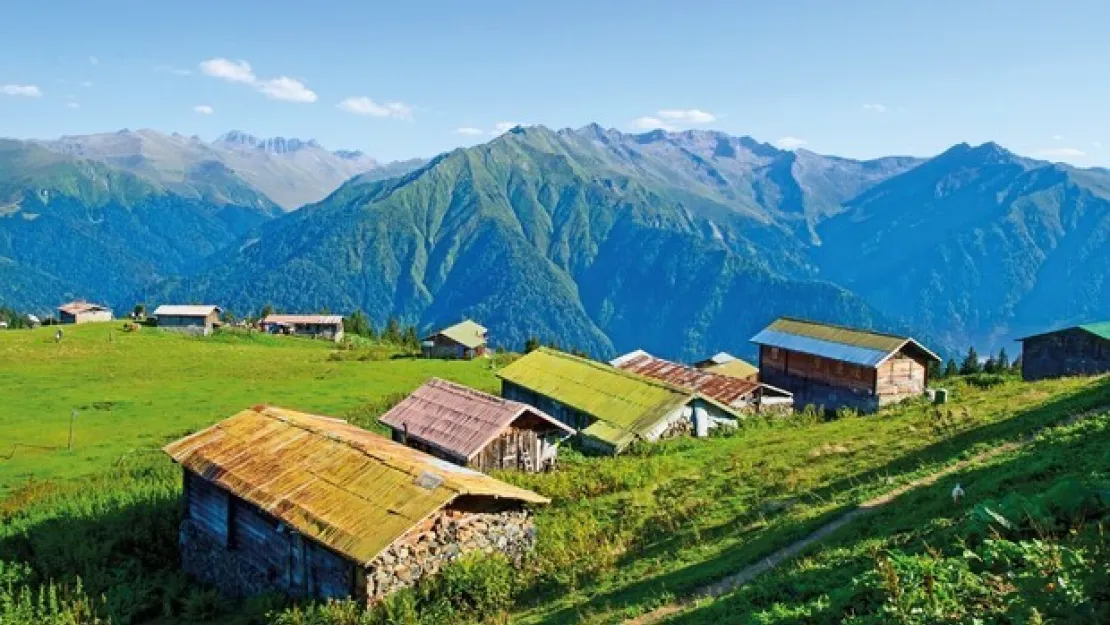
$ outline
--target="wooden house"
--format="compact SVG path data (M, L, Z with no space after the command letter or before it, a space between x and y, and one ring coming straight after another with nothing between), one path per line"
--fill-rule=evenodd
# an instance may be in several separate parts
M636 350L610 361L611 365L620 369L677 386L712 398L742 413L774 413L791 412L793 408L793 396L790 392L746 378L734 377L717 373L714 369L700 369L655 357L642 350Z
M1076 326L1022 338L1022 377L1028 381L1069 376L1104 374L1110 372L1110 321Z
M471 320L465 321L443 329L424 338L422 342L422 352L425 358L459 359L470 359L485 355L487 349L488 335L487 329Z
M113 311L108 307L80 300L76 300L58 307L58 318L61 324L79 324L93 322L105 322L113 320Z
M338 315L287 315L271 314L262 319L259 324L262 329L268 332L278 334L288 334L323 339L338 342L343 338L344 332L343 317Z
M165 451L184 468L184 511L180 534L182 567L188 574L234 597L275 592L301 597L352 597L373 601L439 571L442 566L468 552L497 550L519 559L535 544L535 529L528 506L549 503L544 497L428 455L336 419L260 405L239 413L211 427L166 446Z
M605 453L619 453L635 440L653 441L670 436L688 433L698 436L707 436L710 429L721 426L735 426L741 416L739 411L706 395L615 368L609 365L546 348L541 348L522 357L497 373L502 379L502 397L536 407L578 431L583 446Z
M201 334L206 336L211 334L216 326L220 323L219 319L222 309L214 305L161 305L154 311L153 316L156 320L157 327L167 330Z
M928 370L930 362L940 362L940 358L912 338L790 318L780 318L751 339L760 349L760 381L792 391L796 406L811 405L831 410L846 407L863 412L872 412L883 406L923 394L928 384Z
M532 406L491 395L440 379L431 379L380 418L380 422L391 429L393 440L457 464L482 471L506 469L534 472L552 467L556 459L559 443L575 433L573 429Z
M710 371L714 373L742 379L757 382L759 370L756 366L749 363L726 352L720 352L708 358L692 364L694 368Z

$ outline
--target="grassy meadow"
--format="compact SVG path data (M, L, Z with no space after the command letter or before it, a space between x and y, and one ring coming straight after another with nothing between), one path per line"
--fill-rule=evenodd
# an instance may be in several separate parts
M984 376L946 381L954 400L944 407L914 401L867 417L845 414L829 421L809 411L782 422L751 421L736 433L639 446L619 458L588 458L567 449L557 472L540 475L505 474L498 476L551 497L554 504L537 512L541 540L532 558L518 569L491 558L469 560L365 612L348 603L292 606L274 597L235 602L191 583L176 570L179 471L154 450L167 439L209 424L249 405L265 402L341 416L368 426L390 401L434 374L487 390L497 385L489 364L391 359L374 350L341 351L327 344L283 337L229 335L194 339L144 330L132 336L106 325L72 328L59 346L48 331L0 333L0 440L64 448L23 449L0 466L0 623L86 623L95 615L116 623L334 625L465 623L617 623L675 601L768 555L868 499L930 472L1083 413L1110 409L1110 378L1082 378L1026 384L1012 378ZM1013 517L1015 545L1031 536L1018 504L994 505L1012 487L1035 499L1056 487L1055 471L1090 490L1092 472L1106 470L1110 415L1045 435L1035 445L954 474L831 536L833 550L822 550L737 592L672 617L677 623L721 623L868 622L912 622L915 605L913 581L929 558L945 559L966 536L960 524L986 523L980 505ZM69 409L79 407L74 451L64 451ZM954 509L948 492L959 480L969 492L963 507ZM35 597L53 588L53 600L43 604ZM923 544L949 550L934 556Z

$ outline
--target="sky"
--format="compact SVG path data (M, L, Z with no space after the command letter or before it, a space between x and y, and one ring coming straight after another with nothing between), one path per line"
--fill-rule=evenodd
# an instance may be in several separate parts
M824 1L618 2L613 0L344 2L238 1L45 0L7 3L0 11L0 137L37 138L143 128L213 138L233 128L256 135L314 138L331 149L359 149L384 160L430 156L451 148L483 142L515 124L579 127L592 122L622 130L707 128L784 146L863 159L894 154L933 155L956 143L995 141L1021 154L1087 166L1110 166L1110 132L1105 111L1110 92L1103 65L1110 56L1110 3L1098 1Z

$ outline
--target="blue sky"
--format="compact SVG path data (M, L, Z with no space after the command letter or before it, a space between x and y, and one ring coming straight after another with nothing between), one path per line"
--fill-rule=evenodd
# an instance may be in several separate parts
M183 2L46 0L8 4L0 12L0 136L43 137L148 127L211 138L234 127L257 135L315 138L330 148L356 148L385 159L421 156L487 140L502 124L519 123L577 127L593 121L630 132L654 126L711 128L779 144L854 157L937 153L953 143L995 140L1020 153L1087 165L1110 165L1105 107L1110 90L1103 67L1110 56L1110 2L898 2L721 2L509 1L315 2Z

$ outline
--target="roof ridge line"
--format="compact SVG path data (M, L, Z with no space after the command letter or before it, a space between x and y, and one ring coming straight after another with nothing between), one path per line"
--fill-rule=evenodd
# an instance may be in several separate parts
M782 320L827 327L865 334L869 334L903 340L911 340L912 337L904 335L871 329L867 329L855 327L829 322L819 321L797 317L787 316L780 316L775 321ZM773 321L768 327L774 323Z

